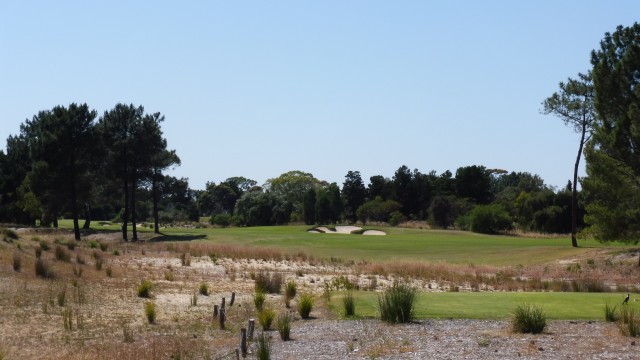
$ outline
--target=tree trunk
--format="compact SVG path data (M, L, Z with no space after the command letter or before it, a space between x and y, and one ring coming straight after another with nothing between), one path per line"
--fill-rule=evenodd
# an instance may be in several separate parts
M83 229L87 230L90 229L91 217L91 207L90 203L85 203L84 209L85 211L85 221L83 225Z
M124 193L124 212L122 222L123 220L122 229L122 236L124 241L128 241L127 225L129 217L129 195L128 174L127 167L125 162L124 171L124 183L123 187Z
M57 216L58 217L57 213L54 213L53 216L53 226L56 230L58 227L58 220Z
M577 233L577 220L578 206L577 193L578 171L580 161L582 153L585 140L586 132L587 128L585 122L583 124L581 134L581 138L578 152L574 168L573 180L572 193L572 216L571 233L572 247L578 247L576 235Z
M76 195L77 197L76 190L75 181L71 180L71 196L72 212L74 231L74 236L76 241L80 241L80 232L78 216L78 209Z
M131 190L131 212L132 234L132 241L135 241L134 242L138 240L137 235L136 220L137 222L136 215L136 193L137 183L136 185L137 180L134 175L132 179Z
M155 171L154 172L152 179L152 188L153 206L154 228L154 232L159 235L159 231L158 208L158 191L159 193L157 182L158 178Z

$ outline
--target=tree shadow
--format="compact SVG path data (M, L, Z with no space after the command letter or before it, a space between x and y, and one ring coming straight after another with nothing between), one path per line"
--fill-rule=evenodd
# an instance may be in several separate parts
M160 235L154 237L148 240L148 241L153 242L157 242L178 241L189 241L203 239L207 238L207 235L202 234L198 235L167 235L160 233Z

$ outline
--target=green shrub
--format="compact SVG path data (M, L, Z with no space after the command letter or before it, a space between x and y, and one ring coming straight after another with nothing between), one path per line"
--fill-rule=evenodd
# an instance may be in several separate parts
M264 308L263 310L258 313L258 320L264 331L267 331L271 329L271 326L276 315L275 311L269 308Z
M204 296L208 296L209 295L209 291L208 287L206 283L201 283L199 287L199 293Z
M298 303L297 309L302 319L308 319L310 316L310 312L311 312L314 305L315 300L311 294L305 293L300 296L300 299Z
M381 321L382 320L389 323L408 323L412 321L414 316L414 305L417 294L417 290L406 284L396 283L382 294L378 295L378 303Z
M282 278L281 274L277 273L272 273L258 272L255 277L255 291L260 292L272 294L278 294L281 292L282 282Z
M542 332L546 326L546 315L540 307L526 303L525 304L519 305L515 308L511 321L513 331L519 333L529 333L538 334Z
M149 323L151 324L155 323L156 317L156 307L155 303L151 302L146 302L144 308L146 317Z
M290 301L294 298L295 298L297 291L297 286L295 282L293 281L288 281L285 287L285 302L286 308L290 308Z
M512 225L512 220L508 213L499 205L495 204L490 205L478 205L470 212L470 220L471 230L478 233L493 234L511 229Z
M99 248L99 246L98 242L94 240L90 240L88 243L89 248L94 249Z
M257 311L259 312L263 310L265 301L266 299L266 294L262 292L258 291L254 294L254 304L255 306Z
M619 316L617 310L617 305L610 306L609 303L606 303L605 306L604 310L605 314L605 320L608 322L615 322L619 320Z
M354 316L355 314L355 299L352 292L348 291L345 295L342 300L344 311L345 316Z
M213 224L220 226L224 228L228 227L231 223L231 215L226 213L221 213L217 214L211 218L210 217L210 222Z
M259 360L270 360L271 352L271 340L269 336L263 332L257 337L257 343L256 358Z
M150 296L150 292L153 286L152 282L148 280L142 280L142 281L137 290L137 293L138 297L147 298L151 297Z
M276 324L277 329L282 340L286 341L290 340L290 334L292 322L291 316L287 313L286 312L279 315Z
M401 222L406 221L406 219L403 214L399 211L395 211L390 214L389 223L389 225L394 226L396 226L400 224Z
M57 245L55 249L55 256L56 260L66 262L70 262L71 258L70 254L66 251L64 247Z

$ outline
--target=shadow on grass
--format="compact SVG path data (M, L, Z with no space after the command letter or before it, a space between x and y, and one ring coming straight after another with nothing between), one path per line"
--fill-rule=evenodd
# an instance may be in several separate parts
M189 241L203 239L207 238L207 235L202 234L198 235L166 235L161 233L159 236L156 236L148 240L154 242L181 241Z

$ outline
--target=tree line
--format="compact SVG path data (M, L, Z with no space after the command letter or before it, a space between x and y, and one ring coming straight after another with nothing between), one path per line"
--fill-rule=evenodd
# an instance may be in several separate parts
M251 226L292 223L383 222L394 224L410 220L426 221L440 228L458 228L493 233L515 228L526 231L572 234L572 244L576 247L578 234L604 241L618 240L637 243L640 238L640 49L640 25L635 23L629 27L618 26L613 33L606 33L598 48L591 52L591 69L559 84L559 90L542 102L542 113L556 115L580 134L573 176L565 188L555 189L547 186L539 176L525 172L513 172L476 165L458 168L454 173L421 172L403 165L391 176L373 175L366 186L358 171L348 171L341 186L318 179L311 174L296 170L282 174L259 186L256 181L242 177L232 177L217 184L209 182L204 190L190 190L187 179L168 176L163 172L181 162L176 152L168 149L160 127L164 117L159 113L146 113L142 106L118 104L100 117L85 104L73 104L42 111L23 123L18 134L7 139L6 151L0 151L0 222L54 226L61 215L73 219L76 239L80 237L79 218L85 219L83 227L89 227L91 219L112 219L122 223L122 237L128 240L127 223L133 224L133 240L137 238L135 225L142 220L153 220L156 232L161 222L198 221L200 216L208 216L217 225ZM588 175L581 180L576 174L584 154Z

